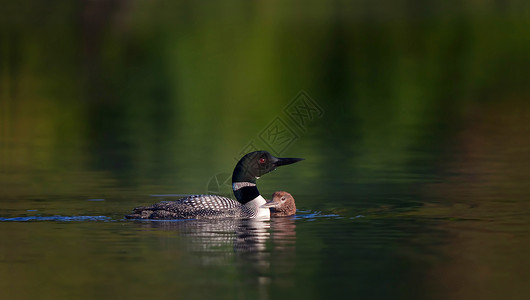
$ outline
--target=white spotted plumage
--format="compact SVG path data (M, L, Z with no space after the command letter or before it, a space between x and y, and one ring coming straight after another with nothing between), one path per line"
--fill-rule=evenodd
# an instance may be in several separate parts
M197 219L238 218L270 218L270 209L261 207L266 201L261 195L243 205L236 200L216 195L192 195L175 201L166 201L158 203L145 207L140 207L136 209L140 213L140 218L151 219Z

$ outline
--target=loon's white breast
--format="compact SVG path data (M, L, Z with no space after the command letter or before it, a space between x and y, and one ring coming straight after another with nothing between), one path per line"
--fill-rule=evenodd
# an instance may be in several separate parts
M260 195L259 196L247 203L246 206L256 207L258 208L256 218L259 218L270 219L270 210L268 207L264 207L262 206L268 202Z

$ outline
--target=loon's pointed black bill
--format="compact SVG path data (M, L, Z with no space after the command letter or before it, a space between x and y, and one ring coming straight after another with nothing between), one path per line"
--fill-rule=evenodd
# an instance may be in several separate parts
M301 158L275 158L277 159L274 163L274 164L276 167L286 165L292 164L301 161L305 159Z

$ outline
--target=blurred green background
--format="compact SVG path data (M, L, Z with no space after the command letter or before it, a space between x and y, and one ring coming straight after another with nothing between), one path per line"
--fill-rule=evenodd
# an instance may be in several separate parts
M3 1L1 41L0 164L0 195L86 194L128 190L166 192L168 186L183 184L192 190L203 190L209 178L220 172L231 172L234 158L303 89L323 108L324 116L314 122L283 155L346 159L354 170L367 164L367 173L403 169L412 160L422 159L408 155L411 148L432 145L433 152L439 150L446 137L467 124L467 118L495 102L501 110L508 110L507 119L528 110L530 57L529 4L525 1L329 1L234 1L189 3L184 1ZM527 119L514 126L527 127Z

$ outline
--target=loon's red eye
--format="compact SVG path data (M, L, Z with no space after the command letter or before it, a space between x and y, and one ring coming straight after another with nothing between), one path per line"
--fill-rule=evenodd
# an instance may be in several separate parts
M260 164L264 164L265 162L265 158L260 158L259 161Z

